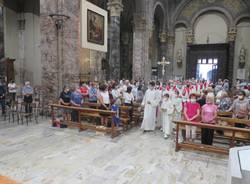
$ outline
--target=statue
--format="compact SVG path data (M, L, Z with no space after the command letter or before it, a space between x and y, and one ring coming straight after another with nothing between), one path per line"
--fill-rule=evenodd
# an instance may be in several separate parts
M246 50L243 46L240 51L239 60L239 66L240 68L244 68L246 60Z

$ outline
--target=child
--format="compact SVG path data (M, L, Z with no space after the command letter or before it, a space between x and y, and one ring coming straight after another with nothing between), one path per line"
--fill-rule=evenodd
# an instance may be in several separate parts
M198 102L197 104L196 94L193 93L189 95L190 101L185 104L184 109L184 116L186 121L195 122L199 122L200 110L200 106ZM190 126L186 125L186 137L187 141L194 141L196 137L196 127L194 126Z
M111 111L117 112L115 113L117 114L113 117L113 121L118 129L119 125L120 126L119 110L119 105L120 107L121 103L120 99L117 99L113 105L111 107Z
M162 103L161 105L162 119L162 123L164 135L164 138L167 139L171 134L171 115L173 114L174 108L172 103L170 99L169 98L169 94L165 94L163 97Z

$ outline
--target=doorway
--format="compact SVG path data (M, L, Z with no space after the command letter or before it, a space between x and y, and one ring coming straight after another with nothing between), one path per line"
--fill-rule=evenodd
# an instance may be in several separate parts
M224 79L228 76L228 70L229 72L228 63L228 51L229 45L227 44L206 44L202 45L189 45L187 48L187 58L186 73L186 77L187 79L194 78L201 80L203 79L208 80L212 82L216 82L219 78Z
M217 58L211 58L207 59L203 58L202 60L201 58L197 60L196 75L196 79L199 80L215 81L217 78L218 60Z

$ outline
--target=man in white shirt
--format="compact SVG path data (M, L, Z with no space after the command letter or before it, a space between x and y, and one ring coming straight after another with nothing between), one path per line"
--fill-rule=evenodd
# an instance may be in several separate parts
M17 90L17 88L15 83L14 80L11 80L9 84L8 85L8 91L10 95L11 99L11 104L12 106L14 101L15 103L15 101Z

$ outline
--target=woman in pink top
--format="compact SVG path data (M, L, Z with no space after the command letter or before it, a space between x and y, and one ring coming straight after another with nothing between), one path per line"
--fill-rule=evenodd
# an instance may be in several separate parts
M184 106L184 116L186 121L190 121L194 123L195 122L199 122L200 110L200 106L198 102L197 104L196 98L196 94L190 94L189 99L190 97L190 102L187 102ZM196 127L194 126L185 126L186 130L186 137L187 141L194 141L194 140L196 137Z
M217 107L214 103L214 95L210 94L206 97L206 103L202 108L202 112L201 114L202 118L202 122L204 123L211 124L215 124L215 122L217 115ZM214 131L213 129L203 128L202 127L201 134L201 143L204 144L208 145L212 145L213 141Z

